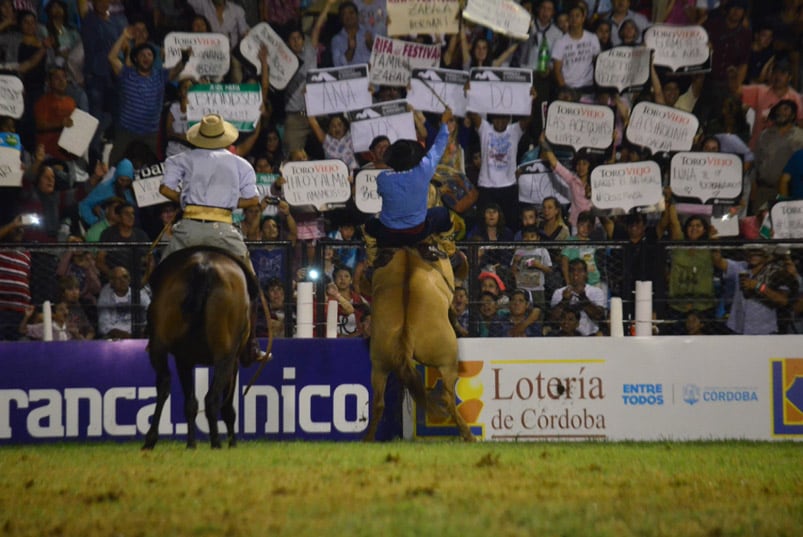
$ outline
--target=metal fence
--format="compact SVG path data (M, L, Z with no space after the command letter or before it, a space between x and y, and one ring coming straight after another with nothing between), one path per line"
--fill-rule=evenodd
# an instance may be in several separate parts
M741 242L720 240L715 242L663 242L636 246L620 241L512 242L459 242L458 247L468 261L468 277L457 282L468 294L469 336L481 335L480 274L493 271L505 285L506 293L523 286L513 265L522 249L543 248L547 251L552 269L543 275L543 290L528 288L530 299L542 308L539 335L555 335L558 323L550 304L554 293L566 284L565 263L572 257L582 257L595 271L593 285L602 289L606 297L622 297L625 334L634 318L634 281L644 279L652 281L655 330L661 334L684 334L687 311L695 311L707 334L730 334L726 324L736 291L734 282L716 267L706 267L707 260L716 249L724 259L744 261L750 245ZM263 288L273 281L281 282L286 299L281 313L286 320L284 336L291 337L294 332L294 288L299 279L315 281L316 313L316 337L325 336L327 268L346 262L355 271L357 279L362 272L363 242L321 241L313 247L300 242L294 246L287 242L249 242L253 264ZM72 259L97 259L100 253L108 265L122 264L130 273L132 289L139 288L152 264L149 243L119 243L67 244L43 244L4 245L0 252L27 251L31 256L30 279L31 302L40 312L43 301L61 301L62 276L72 273L83 286L82 269ZM802 328L800 274L803 269L803 240L761 242L788 291L791 299L786 307L778 308L778 333L797 333ZM132 318L132 333L136 338L144 336L145 312L136 293L131 293L131 302L114 304L115 309L128 309ZM82 296L81 302L91 322L97 323L99 311L95 296ZM14 316L2 315L0 325L4 334L15 333ZM602 335L610 333L606 319L599 324ZM367 296L370 290L358 280L355 285ZM100 271L100 284L108 284L108 278ZM0 290L4 287L0 270ZM694 295L695 291L704 290L703 295ZM104 336L94 324L99 338Z

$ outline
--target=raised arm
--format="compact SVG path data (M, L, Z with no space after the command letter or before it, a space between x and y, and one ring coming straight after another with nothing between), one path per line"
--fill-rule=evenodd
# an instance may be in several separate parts
M123 68L123 63L119 56L123 46L128 40L132 39L132 35L128 27L126 27L116 41L110 50L107 57L111 67L115 75L119 75Z

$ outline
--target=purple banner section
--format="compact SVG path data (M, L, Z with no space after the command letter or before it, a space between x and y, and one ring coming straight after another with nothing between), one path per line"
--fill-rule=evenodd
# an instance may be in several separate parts
M144 438L155 407L155 376L145 350L146 340L0 343L0 444L20 444L57 441L122 440ZM242 393L257 367L241 368L235 400L238 438L247 439L352 441L361 439L367 427L371 394L368 344L366 340L324 339L280 339L274 341L272 352L275 359L268 363L245 398ZM160 438L185 438L187 427L183 414L183 399L171 357L171 397L160 422ZM401 436L401 390L391 377L386 398L386 410L377 435L378 439L387 440ZM195 389L200 408L196 421L202 439L209 428L203 412L203 399L211 380L211 369L195 368Z

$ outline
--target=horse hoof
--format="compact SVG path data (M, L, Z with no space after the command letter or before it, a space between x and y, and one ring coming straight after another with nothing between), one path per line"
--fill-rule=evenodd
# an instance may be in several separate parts
M142 446L141 450L144 451L152 451L154 448L154 444L152 443L146 443Z
M196 449L196 443L192 442L194 443L187 443L186 449L187 448L188 450L192 450Z

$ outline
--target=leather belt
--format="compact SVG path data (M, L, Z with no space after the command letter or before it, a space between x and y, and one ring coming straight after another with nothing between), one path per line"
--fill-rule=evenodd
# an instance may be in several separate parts
M183 211L183 218L200 221L207 221L232 224L232 211L228 209L194 205L187 205Z

